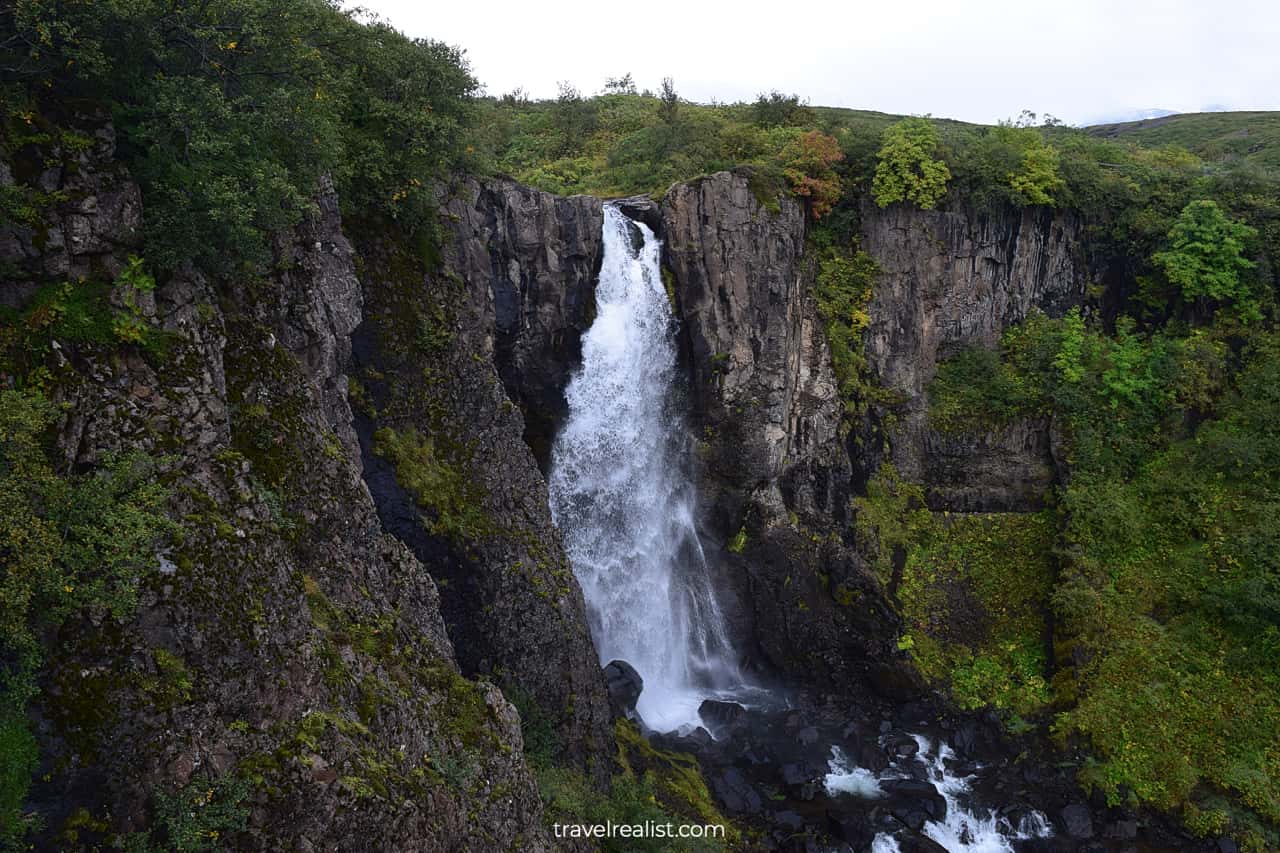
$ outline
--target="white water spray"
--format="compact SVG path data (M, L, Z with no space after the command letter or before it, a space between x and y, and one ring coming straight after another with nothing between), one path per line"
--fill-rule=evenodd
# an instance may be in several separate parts
M926 836L951 853L1014 853L1013 841L1050 837L1053 833L1051 825L1042 813L1032 810L1025 814L1014 827L1007 818L979 809L966 809L961 798L969 793L971 776L955 776L947 765L955 759L953 751L945 742L938 741L936 751L930 739L912 734L918 748L913 761L924 765L929 780L944 799L947 807L945 819L941 821L928 821L923 828ZM825 777L825 788L830 796L851 795L871 799L883 796L879 783L883 779L907 778L898 768L891 768L878 776L853 764L838 746L833 746L828 764L830 771ZM897 853L900 849L897 838L881 832L874 838L872 853Z
M677 371L673 321L659 269L660 243L646 225L632 222L613 206L604 207L604 255L596 293L597 317L582 340L582 365L565 390L570 414L553 447L549 486L551 513L564 538L567 554L585 595L593 637L602 663L621 658L636 668L645 683L636 709L648 727L661 731L687 730L699 724L697 709L703 698L723 695L742 684L694 525L693 490L688 471L687 441L673 392Z

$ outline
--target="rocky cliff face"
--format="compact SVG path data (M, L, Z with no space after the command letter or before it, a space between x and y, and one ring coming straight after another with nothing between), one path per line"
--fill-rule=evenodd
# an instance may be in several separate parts
M894 634L891 615L858 561L845 549L837 532L847 519L850 465L839 430L842 410L825 338L811 294L813 270L804 257L805 222L802 208L790 198L781 198L775 211L755 196L748 175L725 172L673 188L662 203L665 265L669 266L689 369L704 515L717 542L738 541L719 557L750 618L742 620L770 664L786 670L843 674L893 656L882 646Z
M246 834L228 840L248 848L281 850L549 848L540 825L540 801L522 758L519 719L496 685L460 676L430 572L401 542L384 532L361 474L343 372L350 332L361 320L361 291L332 192L324 191L316 215L276 242L276 274L240 287L181 270L139 306L146 321L169 332L171 345L161 358L126 347L114 353L88 348L59 350L51 381L67 411L57 437L67 467L88 465L112 450L140 450L159 457L185 534L147 570L138 615L123 625L99 618L66 625L56 641L34 709L43 758L31 803L45 818L48 845L91 844L94 835L154 831L160 798L203 805L217 797L248 811ZM61 207L49 227L64 232L38 249L33 234L14 228L0 238L5 259L34 277L4 282L5 301L21 306L30 280L85 272L109 276L135 246L141 210L136 187L113 165L106 141L75 178L83 190Z
M580 361L580 339L594 318L594 288L602 257L602 202L588 196L559 197L500 179L464 179L454 186L445 209L451 241L449 269L464 279L481 299L474 347L493 360L509 398L519 406L525 421L525 437L545 471L551 441L567 410L564 394L568 376Z
M385 525L427 562L444 585L444 614L465 672L488 675L532 701L558 728L567 759L605 779L612 758L611 720L601 670L586 623L584 601L549 513L546 485L530 447L546 447L564 407L563 390L578 357L579 333L589 325L600 252L601 202L587 197L563 199L503 181L463 180L450 188L444 210L439 270L430 271L379 228L360 237L369 320L356 335L358 378L368 397L360 422L368 478ZM438 500L409 494L406 464L379 453L378 429L429 437L439 478L431 490L448 493Z
M982 436L942 436L928 427L926 388L940 360L968 346L996 347L1003 331L1036 309L1056 317L1083 300L1090 273L1083 255L1081 225L1073 216L1038 207L989 214L969 211L925 211L898 204L882 210L868 203L862 210L862 248L875 258L881 269L869 309L871 321L863 340L868 361L879 382L903 399L892 434L889 457L904 479L925 484L932 507L960 511L1016 510L1037 507L1055 477L1049 424L1044 421L1024 422ZM863 460L864 470L873 473L878 458Z

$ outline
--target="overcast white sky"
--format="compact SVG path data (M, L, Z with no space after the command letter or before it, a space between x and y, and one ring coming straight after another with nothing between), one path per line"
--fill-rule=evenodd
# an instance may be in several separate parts
M739 2L692 0L524 2L366 0L356 4L372 10L411 36L431 38L464 47L475 74L492 95L522 87L534 97L554 96L558 80L570 81L586 94L600 90L606 77L631 72L639 87L657 89L662 76L672 76L681 95L697 102L748 100L769 89L798 93L812 103L990 122L1017 115L1023 108L1050 113L1072 124L1095 122L1153 107L1185 112L1210 108L1280 110L1280 0L968 0L878 0Z

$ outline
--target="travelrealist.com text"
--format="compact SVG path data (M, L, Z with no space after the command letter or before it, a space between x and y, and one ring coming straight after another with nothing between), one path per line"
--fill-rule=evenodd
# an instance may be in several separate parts
M647 821L640 823L616 823L608 821L604 823L588 824L553 824L553 832L556 838L592 838L601 839L624 838L644 839L667 838L690 839L725 839L725 826L718 824L678 824Z

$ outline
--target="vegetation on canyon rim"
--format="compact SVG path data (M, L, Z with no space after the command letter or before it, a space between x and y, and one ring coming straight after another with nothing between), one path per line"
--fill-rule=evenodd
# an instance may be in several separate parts
M564 85L557 99L481 98L458 50L353 19L328 3L222 0L197 6L156 2L23 0L3 5L3 156L15 180L0 187L0 216L37 228L60 197L40 184L45 169L74 167L108 117L117 132L119 155L142 186L146 232L142 256L117 278L44 282L31 308L2 316L0 549L10 570L1 589L0 819L14 833L34 758L24 715L44 639L59 622L80 614L126 618L140 568L176 529L163 516L164 491L151 483L146 459L113 458L92 472L59 471L49 444L56 378L45 369L50 343L106 351L141 347L163 360L164 343L112 294L145 291L184 262L246 282L268 262L270 232L300 221L325 174L336 183L345 213L366 221L393 220L430 250L437 181L454 170L503 173L553 193L662 194L673 181L745 166L763 200L789 190L807 204L819 302L850 420L894 409L868 373L860 347L876 270L855 239L865 203L982 210L1042 204L1082 217L1093 251L1119 273L1081 309L1056 319L1035 315L1007 332L998 351L966 350L944 364L932 389L932 424L945 432L983 431L1029 417L1051 419L1063 436L1068 476L1038 514L948 518L928 512L924 491L884 468L857 502L857 532L894 593L909 630L900 643L962 707L992 706L1066 740L1085 737L1095 757L1081 775L1112 799L1178 810L1191 827L1206 834L1232 829L1262 848L1280 841L1280 467L1280 334L1276 333L1275 270L1280 258L1280 192L1273 116L1186 117L1129 139L1123 127L1099 136L1027 117L997 127L816 107L774 92L748 104L702 105L682 101L670 80L652 94L619 77L593 97ZM603 808L623 819L662 809L714 808L672 761L622 737L629 775ZM525 738L552 814L592 795L583 779L557 769L529 710ZM382 451L417 459L422 489L454 476L436 463L427 437L382 435ZM1252 122L1263 147L1241 152L1231 121ZM987 625L956 628L966 606L986 614ZM479 523L461 508L445 522L463 531Z

